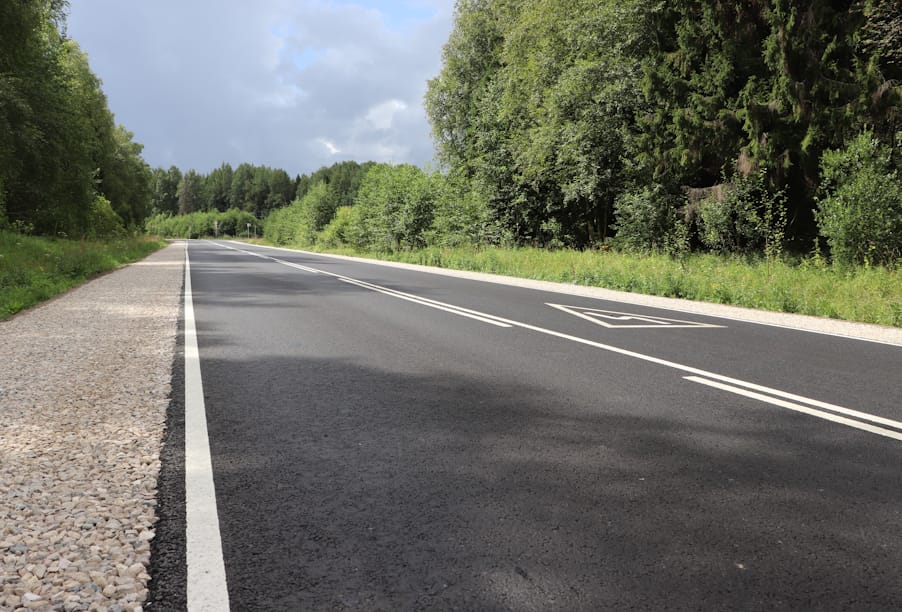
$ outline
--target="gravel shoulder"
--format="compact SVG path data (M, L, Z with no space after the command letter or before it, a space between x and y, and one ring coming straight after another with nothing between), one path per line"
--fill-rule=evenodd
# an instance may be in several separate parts
M94 280L54 300L0 323L0 482L0 609L101 610L141 610L148 593L150 544L154 536L157 480L160 468L160 451L169 403L184 266L184 243L171 245L141 261Z

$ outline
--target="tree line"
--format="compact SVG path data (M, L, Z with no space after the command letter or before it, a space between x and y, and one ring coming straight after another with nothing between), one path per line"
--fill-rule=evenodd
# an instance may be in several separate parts
M0 224L48 234L115 233L144 222L159 231L191 228L245 227L251 218L276 242L319 243L374 249L416 248L423 245L500 243L583 248L607 247L680 253L692 249L773 256L788 248L801 252L826 246L837 262L895 265L902 253L902 2L888 1L763 0L751 3L710 0L670 3L647 0L459 0L439 75L428 82L425 102L442 170L426 171L411 166L345 162L293 179L283 170L249 164L224 164L208 173L148 167L132 134L114 122L99 82L76 43L66 38L64 0L2 3L0 13Z
M0 2L0 177L0 227L41 234L80 237L107 237L140 227L148 213L151 170L141 157L142 145L133 141L133 134L115 122L99 80L90 68L87 56L65 33L66 1L60 0Z
M840 256L889 264L902 255L902 185L899 178L902 112L902 3L896 1L765 0L760 2L611 0L458 0L454 26L444 50L441 73L429 82L426 103L441 159L449 171L483 191L492 215L517 242L545 245L593 246L611 237L630 248L663 248L684 245L721 251L760 251L776 241L807 249L820 234Z
M447 244L498 242L552 247L614 247L680 253L693 249L777 257L788 247L799 252L826 246L837 263L895 265L902 257L902 2L768 0L754 3L713 0L672 3L639 0L458 0L454 26L444 50L442 71L428 83L426 105L444 172L426 172L410 166L371 165L363 174L353 199L338 205L327 181L316 181L289 206L272 212L265 225L266 235L275 242L385 250Z
M193 170L183 172L176 167L154 169L151 190L151 214L146 223L149 232L172 236L237 235L245 230L248 224L262 229L262 222L269 214L305 197L312 188L328 185L328 198L322 204L329 212L330 218L335 209L353 202L362 176L373 163L359 164L353 161L344 161L292 179L285 170L243 163L234 169L226 162L206 175Z

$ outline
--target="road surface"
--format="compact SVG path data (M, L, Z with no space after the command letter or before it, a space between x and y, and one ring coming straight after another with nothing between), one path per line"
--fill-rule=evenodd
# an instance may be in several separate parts
M188 563L209 585L185 570L184 457L175 446L165 457L151 610L185 606L185 582L197 601L215 601L217 587L233 610L400 609L526 610L797 609L900 609L902 601L902 347L775 327L234 243L195 241L189 243L191 298L198 353L215 496L212 519L194 521L202 542L188 545ZM182 441L181 419L171 415L172 439ZM190 372L180 371L176 383L192 385ZM218 558L224 580L215 580Z

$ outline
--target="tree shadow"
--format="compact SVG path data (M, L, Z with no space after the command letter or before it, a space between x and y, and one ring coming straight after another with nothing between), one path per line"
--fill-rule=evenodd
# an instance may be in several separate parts
M636 410L631 397L601 394L591 402L498 374L400 374L365 365L352 358L316 359L273 357L262 359L209 359L204 364L207 410L231 602L234 609L477 609L481 610L716 609L892 609L902 604L902 533L902 473L898 468L898 443L861 437L850 447L847 433L821 429L807 437L786 433L797 430L799 415L774 411L763 424L710 423L690 426L673 413Z

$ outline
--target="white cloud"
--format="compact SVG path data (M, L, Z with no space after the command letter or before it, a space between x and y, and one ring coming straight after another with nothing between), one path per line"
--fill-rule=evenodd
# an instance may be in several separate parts
M317 141L318 142L325 147L329 154L330 155L338 155L342 151L331 141L324 138L318 138Z
M149 3L114 0L70 0L69 34L88 52L94 70L102 79L113 111L145 146L145 158L153 165L171 165L207 171L226 161L236 164L244 161L284 168L292 173L309 172L340 159L427 163L432 157L430 130L421 104L426 80L439 72L441 48L450 30L453 0L410 0L392 3L373 0L261 0L252 4L238 0L159 0Z
M366 120L377 130L387 130L391 129L394 117L399 112L407 109L407 104L400 100L392 99L370 108L365 115Z

